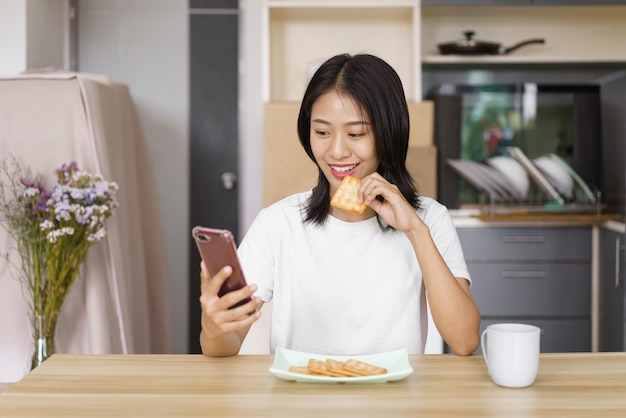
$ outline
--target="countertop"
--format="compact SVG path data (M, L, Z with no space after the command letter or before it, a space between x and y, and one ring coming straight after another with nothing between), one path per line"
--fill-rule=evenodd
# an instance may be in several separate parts
M610 227L619 229L620 225L624 225L624 216L619 214L611 213L602 213L598 214L594 213L544 212L531 212L521 209L508 212L491 214L477 209L451 209L450 213L454 221L456 226L488 226L494 224L509 224L516 225L537 224L544 225L548 224L561 225L573 224L578 225L606 225Z

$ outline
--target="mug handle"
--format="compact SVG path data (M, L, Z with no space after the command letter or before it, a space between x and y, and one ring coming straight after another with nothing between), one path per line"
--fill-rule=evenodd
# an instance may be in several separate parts
M487 329L486 329L482 332L481 337L481 348L484 359L487 366L488 366L488 357L486 341L487 337Z

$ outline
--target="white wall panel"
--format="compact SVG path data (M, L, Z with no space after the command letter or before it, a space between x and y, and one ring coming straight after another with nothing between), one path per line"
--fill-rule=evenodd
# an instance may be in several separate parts
M78 67L80 71L105 74L115 80L128 85L138 110L147 141L156 179L166 246L170 299L173 348L176 353L187 352L188 294L188 256L190 237L188 225L188 64L188 0L79 0L79 30Z
M23 71L26 66L26 0L0 0L0 75L12 75Z

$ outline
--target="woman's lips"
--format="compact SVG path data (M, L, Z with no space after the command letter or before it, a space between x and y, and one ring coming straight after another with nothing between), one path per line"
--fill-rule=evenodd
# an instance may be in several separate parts
M356 168L357 168L358 164L351 164L349 165L330 165L331 173L337 178L342 179L348 175L350 175L355 172Z

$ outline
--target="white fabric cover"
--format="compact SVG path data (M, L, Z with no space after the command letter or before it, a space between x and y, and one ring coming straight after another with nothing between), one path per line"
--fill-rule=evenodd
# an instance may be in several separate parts
M11 154L43 176L47 187L55 180L54 169L73 160L84 170L100 173L107 179L119 183L118 198L120 205L108 222L106 238L91 248L81 273L62 307L57 328L56 351L62 353L171 353L171 344L164 245L156 188L146 143L128 87L99 75L76 73L43 73L0 78L0 159ZM28 306L19 282L15 280L5 261L0 261L0 381L16 381L27 371L32 345L32 336ZM0 229L0 252L13 251L14 244L4 229Z

